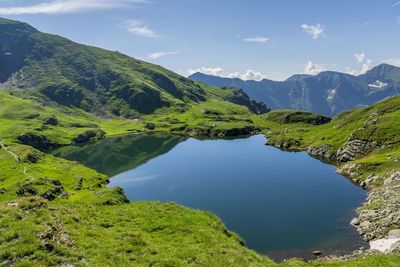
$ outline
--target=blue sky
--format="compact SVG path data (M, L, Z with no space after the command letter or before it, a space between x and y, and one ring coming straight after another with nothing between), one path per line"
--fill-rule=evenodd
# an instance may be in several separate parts
M266 78L278 80L285 79L295 73L304 73L315 74L324 70L334 70L348 72L357 75L380 63L385 62L400 66L400 0L111 0L0 0L0 16L28 22L40 30L65 36L77 42L120 51L128 55L160 65L184 75L197 71L218 75L248 79L259 79Z

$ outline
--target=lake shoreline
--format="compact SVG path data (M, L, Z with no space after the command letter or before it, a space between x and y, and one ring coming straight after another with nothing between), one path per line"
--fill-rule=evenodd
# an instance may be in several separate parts
M304 258L307 260L311 260L315 258L317 258L312 255L312 251L308 252L310 253L303 254ZM210 140L210 138L209 138L202 136L197 136L192 138L194 138L197 140ZM166 133L155 132L151 132L150 135L165 135ZM132 135L134 136L141 135L137 133L128 133L123 135L123 136L128 136ZM247 138L255 136L253 135L247 135L245 136L242 135L237 137L237 138ZM228 140L232 138L226 138L228 139L222 138L211 138L212 141L213 140ZM110 136L105 139L110 138L114 138L117 136ZM264 134L261 135L265 138L268 137ZM338 253L338 255L343 255L346 253ZM323 251L321 251L325 254L329 254ZM125 192L123 193L126 197L127 196ZM280 260L284 260L284 258L280 258ZM120 138L122 135L119 135ZM235 140L236 138L236 137L234 138ZM217 215L216 215L216 216L220 217ZM189 136L184 136L187 137Z

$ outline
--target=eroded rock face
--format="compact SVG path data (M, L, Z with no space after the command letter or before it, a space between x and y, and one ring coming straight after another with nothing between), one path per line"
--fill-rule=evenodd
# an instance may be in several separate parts
M307 149L307 153L314 157L322 159L331 160L335 159L335 154L330 151L332 151L330 146L328 145L323 145L319 147L310 147Z
M348 141L344 147L338 150L336 157L339 162L346 162L354 160L359 157L364 155L373 148L376 147L376 143L363 140L350 140L352 141Z

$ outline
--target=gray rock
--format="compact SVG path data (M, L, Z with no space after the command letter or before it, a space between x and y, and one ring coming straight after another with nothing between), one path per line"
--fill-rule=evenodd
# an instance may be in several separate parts
M350 223L352 225L356 226L360 225L360 220L357 218L353 218Z
M336 157L340 162L345 162L354 160L359 157L366 154L372 148L376 146L375 142L370 142L362 140L352 140L347 142L345 146L338 150Z
M389 237L394 238L400 238L400 229L393 229L395 230L391 230L388 234Z
M331 151L331 147L328 145L322 145L319 147L308 147L307 151L311 156L322 159L333 160L335 156L334 155Z

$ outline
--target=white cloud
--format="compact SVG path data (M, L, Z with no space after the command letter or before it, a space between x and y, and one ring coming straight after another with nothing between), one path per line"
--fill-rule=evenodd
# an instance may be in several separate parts
M187 71L188 75L191 75L198 72L203 73L209 75L228 78L238 78L244 80L254 80L259 81L266 78L268 76L265 74L249 69L247 70L243 73L237 72L226 74L223 68L219 67L212 68L208 67L203 67L199 68L193 69L192 68Z
M372 60L366 58L366 54L364 53L357 54L357 52L354 56L358 65L356 69L353 69L349 67L346 67L346 73L353 75L359 75L364 74L371 69L374 65Z
M246 38L245 37L244 41L249 42L261 43L265 43L271 39L267 37L257 36L256 37Z
M166 51L159 51L161 52L156 52L148 54L148 58L153 59L157 59L161 57L172 55L176 55L179 53L175 51L170 51L164 52Z
M304 70L304 74L315 75L320 73L321 72L326 70L324 66L317 64L314 63L310 61L309 60L305 66Z
M0 15L9 15L32 14L53 14L72 13L103 9L118 8L131 6L140 3L144 3L148 0L112 0L114 1L106 0L54 0L40 3L35 5L21 6L4 7L0 7Z
M362 64L360 72L360 74L363 74L370 70L373 66L373 61L369 59L363 64Z
M220 67L214 67L216 68L208 67L203 67L194 69L190 68L187 72L190 76L191 75L198 72L203 73L209 75L216 76L220 76L222 77L224 73L224 69Z
M301 26L304 31L311 35L313 39L317 39L321 37L326 37L326 35L324 33L325 27L318 23L315 25L310 25L304 24Z
M266 79L267 75L260 72L255 71L251 69L247 69L245 73L242 74L238 72L232 73L228 75L228 77L233 78L238 78L244 80L254 80L259 81L265 79Z
M399 67L400 67L400 58L391 58L393 59L388 59L383 62L385 63Z
M365 58L365 53L361 53L359 54L355 53L354 56L356 59L356 60L359 64L363 62Z
M149 26L144 24L142 21L138 20L127 20L126 23L127 26L126 27L127 31L134 34L145 37L153 38L158 36Z
M399 5L400 5L400 1L396 2L394 5L393 3L393 7L395 7Z

